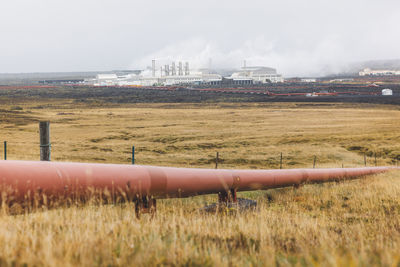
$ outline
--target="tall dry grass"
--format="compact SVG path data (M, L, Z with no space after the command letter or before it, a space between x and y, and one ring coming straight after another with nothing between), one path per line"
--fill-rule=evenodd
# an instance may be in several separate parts
M313 265L330 266L367 265L396 266L400 265L400 179L397 171L360 180L264 191L248 192L239 195L258 200L258 210L240 214L204 214L199 211L201 207L216 200L216 196L206 196L184 199L159 200L155 218L144 215L140 221L135 218L133 205L88 205L10 216L4 214L0 216L0 265L65 266L111 266L182 265L186 266L279 265ZM265 105L261 104L187 105L139 105L101 108L62 103L42 109L34 108L37 103L16 103L24 109L13 114L7 113L8 118L20 116L1 124L0 137L9 141L9 159L38 159L37 119L50 119L54 160L125 163L130 163L130 146L135 143L137 150L137 163L144 164L195 167L213 167L215 152L220 151L223 168L277 168L279 164L279 152L284 152L284 167L311 167L314 154L318 159L316 167L363 166L363 153L378 152L378 164L393 164L400 151L399 110L394 107L334 105L307 106L293 104ZM374 157L369 157L368 165L374 164Z
M5 265L21 264L53 266L107 266L186 265L190 266L235 265L320 265L324 266L373 265L392 266L400 263L400 207L399 203L400 191L400 181L397 173L390 173L361 180L321 185L307 185L298 189L291 188L241 194L257 200L259 204L258 210L244 213L230 215L218 214L202 214L199 210L205 203L216 200L210 196L179 200L159 200L157 215L152 220L148 215L139 220L134 217L133 205L127 204L116 206L88 206L54 210L16 216L0 216L0 253L1 263Z

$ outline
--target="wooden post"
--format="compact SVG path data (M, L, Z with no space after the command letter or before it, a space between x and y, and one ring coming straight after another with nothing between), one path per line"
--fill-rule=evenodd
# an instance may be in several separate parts
M218 169L219 156L219 152L216 152L215 168L216 169Z
M375 159L375 166L377 166L377 157L376 152L374 153Z
M7 141L4 141L4 160L7 160Z
M314 156L313 167L314 169L316 165L316 156Z
M282 169L283 159L283 155L281 151L280 158L280 169Z
M366 155L364 152L364 162L365 168L367 166L367 162Z
M40 160L43 161L50 161L51 159L51 152L50 133L50 122L48 121L42 121L40 122L39 123L40 143Z
M135 146L132 146L132 165L136 164L135 163Z

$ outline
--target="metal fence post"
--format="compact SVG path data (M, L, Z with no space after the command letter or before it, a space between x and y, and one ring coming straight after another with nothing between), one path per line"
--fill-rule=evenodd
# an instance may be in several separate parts
M4 141L4 160L7 160L7 141Z
M132 165L136 164L135 163L135 146L132 146Z

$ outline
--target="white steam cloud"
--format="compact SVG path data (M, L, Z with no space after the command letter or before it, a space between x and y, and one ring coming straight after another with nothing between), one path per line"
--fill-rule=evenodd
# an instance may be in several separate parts
M152 59L156 59L158 68L165 64L169 64L173 61L186 61L190 62L191 69L208 68L211 61L213 69L224 68L239 68L243 66L243 61L246 60L247 66L266 66L275 68L286 77L303 76L312 76L316 77L350 71L350 65L356 62L371 59L381 59L376 52L371 53L369 49L363 50L361 42L372 42L368 40L360 40L359 42L351 43L339 35L332 34L321 37L322 39L306 41L299 38L295 43L286 44L282 41L274 40L269 40L263 36L259 36L253 39L245 41L228 50L225 49L216 42L212 41L208 41L202 38L194 38L177 42L169 45L159 50L149 54L133 62L132 66L143 68L150 65Z
M279 72L287 76L292 76L323 75L340 72L346 64L345 60L336 55L344 55L344 49L333 36L321 41L313 46L306 49L298 49L286 51L279 50L276 42L267 40L261 36L253 40L246 41L239 46L229 51L223 50L217 43L198 38L183 41L167 46L136 61L131 66L145 67L150 65L152 59L156 59L158 67L173 61L189 61L192 68L208 68L211 60L212 68L241 68L245 59L248 66L267 66L277 68Z

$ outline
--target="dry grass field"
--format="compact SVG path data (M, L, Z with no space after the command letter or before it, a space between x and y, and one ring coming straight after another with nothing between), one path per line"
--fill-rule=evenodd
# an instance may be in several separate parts
M200 213L199 208L216 200L216 196L202 196L185 199L159 200L156 218L145 216L140 220L135 219L133 204L97 206L87 205L12 216L4 214L0 216L0 265L59 266L142 266L146 265L197 266L309 265L324 266L400 266L400 173L396 171L359 180L263 191L240 193L241 196L258 200L257 211L229 215ZM51 120L52 160L131 164L131 146L136 145L136 164L209 168L213 168L216 151L221 155L221 168L279 168L279 157L283 152L283 168L312 167L313 157L317 157L317 167L345 167L364 166L364 152L367 156L368 165L375 165L375 152L378 165L394 165L400 158L400 108L394 106L335 104L278 103L258 104L131 104L118 105L97 103L86 105L69 101L35 102L0 99L0 138L8 141L8 159L37 160L39 155L38 120Z

